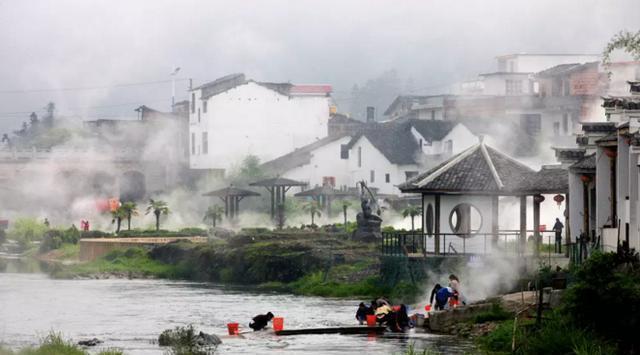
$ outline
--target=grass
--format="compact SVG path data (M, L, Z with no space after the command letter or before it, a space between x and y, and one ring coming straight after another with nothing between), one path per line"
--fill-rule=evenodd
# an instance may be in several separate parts
M89 353L79 346L74 344L69 340L65 340L60 333L51 331L46 337L42 338L38 347L29 347L14 351L6 348L0 347L0 355L89 355ZM122 351L118 349L107 349L96 354L99 355L123 355Z
M500 304L496 302L497 303L493 303L490 309L486 311L478 313L474 318L474 323L483 323L493 321L498 321L507 320L513 318L513 314L504 310Z
M171 278L174 276L176 267L151 259L146 250L142 248L132 248L128 249L121 249L115 250L94 261L88 263L73 265L55 271L53 276L59 278L67 278L75 276L88 276L98 274L134 274L137 276L167 278Z

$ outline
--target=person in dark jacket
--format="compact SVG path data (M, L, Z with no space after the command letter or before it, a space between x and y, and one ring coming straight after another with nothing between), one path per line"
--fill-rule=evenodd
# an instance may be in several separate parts
M275 316L270 312L266 313L268 314L261 314L254 317L249 325L249 327L253 329L254 331L258 331L263 329L267 326L268 322L272 320Z
M364 303L360 303L358 307L358 309L356 313L356 318L360 324L364 324L366 321L367 315L372 315L374 314L374 310L370 307L366 306Z
M430 304L433 305L434 305L434 299L437 293L442 287L438 282L434 287L431 292L430 299Z
M564 225L560 222L559 218L556 218L556 221L553 227L553 229L555 232L555 252L558 253L562 253L562 231L564 227Z

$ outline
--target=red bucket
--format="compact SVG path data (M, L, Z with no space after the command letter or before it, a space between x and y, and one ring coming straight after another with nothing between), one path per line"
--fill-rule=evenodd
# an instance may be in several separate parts
M376 316L374 315L367 315L366 318L367 322L367 326L372 327L376 326L377 320Z
M426 312L430 312L431 310L431 304L429 304L425 306L425 310Z
M284 318L280 317L276 317L274 318L273 319L273 327L274 331L279 331L283 330L283 326Z
M239 324L237 323L229 323L227 324L228 330L229 335L236 335L238 334L238 330Z

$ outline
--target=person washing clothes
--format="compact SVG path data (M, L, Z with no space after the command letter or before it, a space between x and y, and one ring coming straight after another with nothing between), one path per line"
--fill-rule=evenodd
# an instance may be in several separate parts
M267 326L268 322L272 320L274 316L271 311L266 314L261 314L254 317L249 325L249 327L253 329L254 331L258 331L263 329Z
M459 278L455 275L450 273L449 278L449 288L450 286L453 291L454 295L456 301L459 301L462 305L466 305L466 296L465 298L461 291Z
M367 307L364 303L361 302L357 310L355 318L356 318L361 325L365 323L366 323L367 314L368 315L373 315L374 311L371 307Z

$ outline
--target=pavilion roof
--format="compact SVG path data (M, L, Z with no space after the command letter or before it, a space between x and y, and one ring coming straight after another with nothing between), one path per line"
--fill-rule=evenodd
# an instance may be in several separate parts
M248 196L260 196L260 194L250 190L246 190L233 187L231 186L217 190L211 191L203 194L202 196L226 197L237 196L247 197Z
M523 194L546 193L559 193L568 191L568 180L567 171L557 168L552 168L543 169L537 172L512 158L488 146L482 142L456 155L439 165L398 186L404 192L455 194L518 195Z
M308 185L307 183L286 178L278 177L274 177L276 178L271 178L253 182L248 185L253 186L263 186L267 187L280 186L304 186Z

